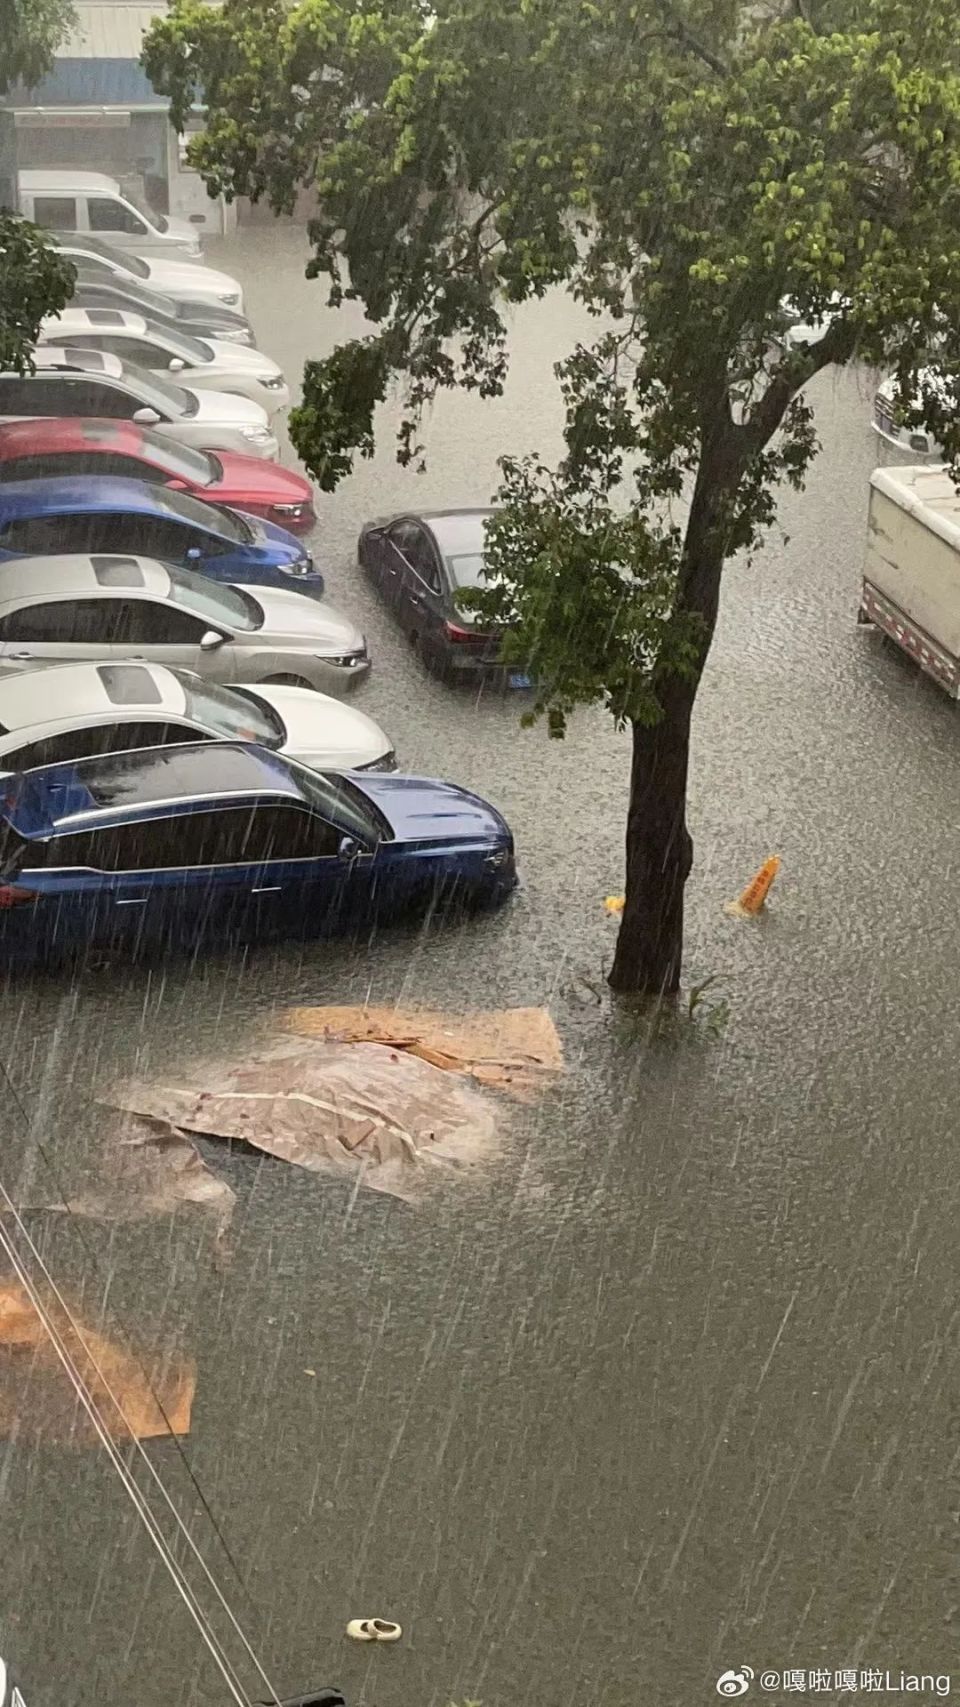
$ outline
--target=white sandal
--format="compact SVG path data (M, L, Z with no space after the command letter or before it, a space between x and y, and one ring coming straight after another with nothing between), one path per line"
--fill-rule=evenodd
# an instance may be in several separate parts
M354 1619L347 1624L346 1633L350 1638L360 1641L394 1642L400 1639L402 1632L400 1624L380 1619Z

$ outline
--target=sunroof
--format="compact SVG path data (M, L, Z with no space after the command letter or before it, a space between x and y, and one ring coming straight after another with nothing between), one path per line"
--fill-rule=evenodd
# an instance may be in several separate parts
M122 326L123 322L119 311L107 309L91 309L86 311L91 324L101 326Z
M143 588L146 584L141 567L136 559L124 556L93 555L90 560L98 583L104 587Z
M120 705L139 705L158 704L162 703L162 696L150 671L134 664L98 665L98 673L108 697L112 703Z

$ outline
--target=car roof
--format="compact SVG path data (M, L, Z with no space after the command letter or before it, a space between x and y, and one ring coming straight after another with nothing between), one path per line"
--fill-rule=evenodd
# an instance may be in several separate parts
M20 516L36 516L46 514L96 512L119 509L153 515L169 515L169 495L165 487L146 481L110 475L48 476L33 479L0 483L0 517L7 520Z
M24 169L18 173L20 188L26 190L60 190L81 193L85 191L104 191L120 194L120 186L117 179L104 174L68 167L45 169Z
M470 554L483 551L485 542L485 521L496 513L493 506L454 510L440 510L420 513L418 518L431 530L441 554L445 557L461 554Z
M0 422L0 461L20 456L91 449L120 450L146 454L152 444L142 427L133 421L68 416L64 417L39 417L9 422Z
M56 315L47 316L43 323L44 329L64 336L72 332L86 334L109 330L122 332L141 337L148 336L148 326L146 318L137 312L129 312L116 309L72 307L68 305Z
M95 595L125 586L160 597L168 597L173 578L168 568L156 559L140 556L98 553L94 554L55 554L0 563L0 611L9 606L51 598Z
M136 661L113 663L75 663L34 670L0 679L0 729L11 735L23 729L122 712L126 715L150 713L183 714L187 703L183 684L165 666Z
M32 358L35 368L40 371L56 369L74 369L89 373L98 373L117 378L123 376L123 365L120 359L111 353L92 350L41 346L34 351ZM14 377L8 372L3 377ZM30 377L17 375L15 377Z
M304 799L303 789L294 766L265 748L245 743L216 742L169 745L87 758L24 772L7 780L3 812L18 834L30 840L155 817L178 815L218 803L253 804L266 799Z

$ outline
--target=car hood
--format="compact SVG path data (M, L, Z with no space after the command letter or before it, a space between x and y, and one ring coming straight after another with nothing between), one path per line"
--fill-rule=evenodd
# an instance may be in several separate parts
M264 702L278 713L287 729L283 750L302 762L320 767L349 769L374 762L392 750L392 744L378 724L363 712L328 695L304 688L256 684L244 688L245 693Z
M164 235L171 240L184 243L199 244L199 232L197 227L185 219L173 216L165 216L165 223L166 227Z
M236 394L181 386L197 400L197 411L188 419L193 422L259 426L269 431L269 421L266 411L260 404Z
M388 821L397 841L424 841L437 839L470 842L478 840L502 845L510 839L510 831L504 819L491 805L458 786L429 778L385 773L352 777L354 782Z
M238 281L231 276L194 261L185 260L181 261L165 256L159 257L151 255L142 258L149 269L149 282L161 291L168 287L180 290L209 291L225 294L242 294Z
M362 651L365 645L364 637L355 624L327 603L294 591L260 585L246 585L241 587L263 611L264 621L262 629L250 632L244 631L237 634L238 641L246 639L262 648L286 643L317 646L323 652L338 655Z
M214 453L223 470L222 479L202 488L202 494L208 501L224 503L242 510L246 503L271 504L312 504L312 489L300 474L264 459L218 450Z
M196 363L197 369L201 371L215 368L237 374L260 378L281 378L281 370L276 362L267 357L259 350L231 342L224 342L204 334L199 334L203 342L208 345L213 354L213 362L204 364Z

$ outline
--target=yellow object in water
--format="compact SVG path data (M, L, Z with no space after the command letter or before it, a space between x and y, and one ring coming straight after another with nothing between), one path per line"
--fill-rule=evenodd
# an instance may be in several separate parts
M618 915L623 912L625 904L625 896L607 896L604 900L604 908L607 913L611 915Z
M756 916L763 908L767 897L779 870L781 862L779 856L771 856L763 864L735 902L729 904L727 911L739 916Z

